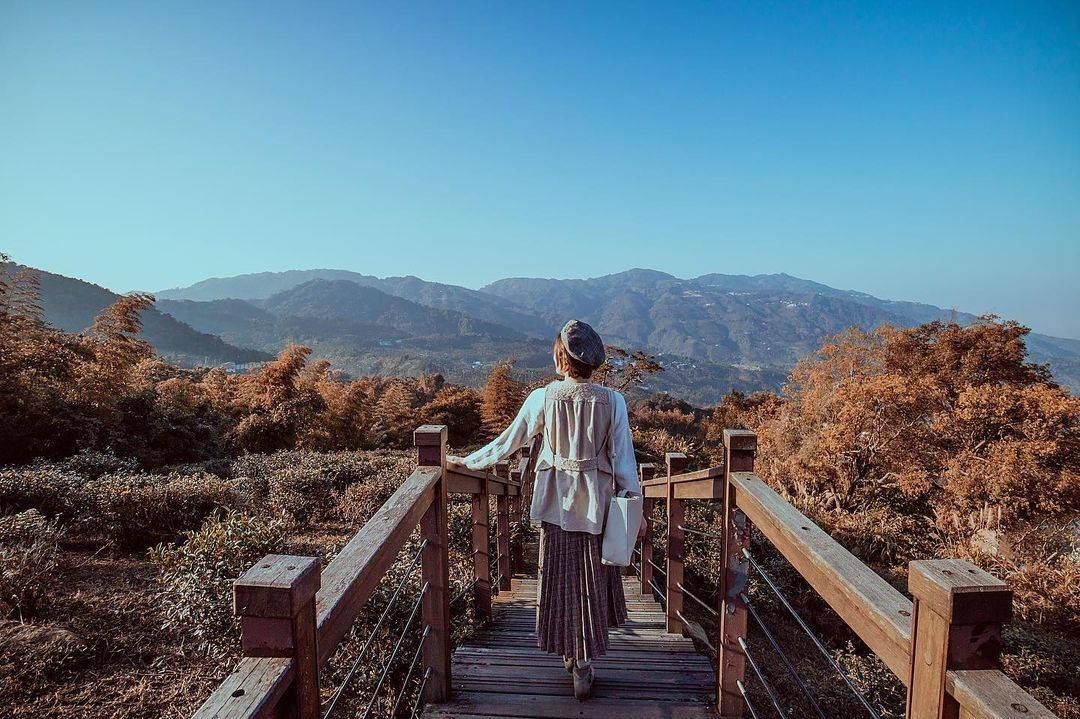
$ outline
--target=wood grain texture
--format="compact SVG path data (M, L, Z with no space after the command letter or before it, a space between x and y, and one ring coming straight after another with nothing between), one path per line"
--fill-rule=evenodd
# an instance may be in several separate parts
M323 572L321 588L317 596L317 609L321 663L325 662L348 630L363 604L371 595L432 502L442 470L438 467L418 467L345 546Z
M724 430L725 455L722 502L722 554L719 599L720 618L715 645L718 651L717 674L717 703L721 714L743 717L746 707L737 683L745 680L746 657L739 644L739 640L747 637L748 611L740 595L746 590L749 564L741 552L749 548L752 526L746 515L737 505L739 493L731 479L734 471L753 471L756 436L746 431Z
M731 483L736 489L736 503L760 531L784 556L818 593L903 682L909 681L909 645L911 633L912 602L860 561L751 472L732 472Z
M911 654L906 714L908 718L960 719L960 704L946 689L946 675L949 670L997 669L1001 646L1000 635L1002 622L1011 617L1011 592L1002 581L972 564L961 560L946 559L911 562L909 569L909 588L914 596Z
M652 596L653 590L650 585L653 577L653 568L651 563L653 559L653 541L654 527L653 514L655 510L656 500L646 496L643 500L643 520L640 532L640 594ZM654 477L656 472L656 466L652 463L644 463L639 465L639 479L643 485Z
M447 501L447 483L443 481L446 459L446 426L430 427L417 429L415 436L419 469L434 468L440 475L433 489L432 499L419 522L421 536L425 543L421 558L421 577L427 590L422 599L422 620L429 633L422 647L423 667L431 673L425 689L428 702L442 702L449 696L451 677L451 641L449 569L449 539ZM430 451L434 447L438 447L438 452ZM422 438L425 429L427 436Z
M264 556L233 583L233 610L235 615L247 617L270 617L291 618L310 603L320 586L321 574L318 558L272 554Z
M495 622L456 650L453 662L455 696L445 704L426 706L423 716L435 719L478 717L607 718L636 719L717 719L711 701L713 693L713 670L708 660L696 652L690 639L666 633L664 612L651 598L638 593L636 580L623 581L631 614L626 626L612 631L609 653L594 660L597 675L592 698L583 703L572 697L572 682L559 657L537 649L535 631L536 581L514 579L511 591L500 595L494 602Z
M961 716L965 719L1056 719L1056 715L998 670L994 669L977 670L949 670L946 676L946 690L961 706Z
M683 635L684 631L683 621L680 616L683 609L683 593L681 588L684 578L685 533L681 528L685 521L685 505L683 501L674 497L676 485L669 480L685 469L688 459L684 453L671 452L665 454L665 460L668 480L666 508L667 514L667 546L665 572L665 604L667 633Z

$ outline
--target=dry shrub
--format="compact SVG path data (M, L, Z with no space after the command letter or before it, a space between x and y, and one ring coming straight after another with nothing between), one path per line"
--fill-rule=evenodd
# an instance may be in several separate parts
M67 522L78 516L79 491L86 480L84 476L52 464L42 464L37 466L0 469L0 514L8 514L33 509L37 510L49 517Z
M874 507L858 513L834 512L823 513L809 512L814 521L827 530L833 538L865 563L882 566L894 566L913 556L932 556L936 550L934 540L935 534L933 521L923 517L900 514L885 507Z
M393 493L411 473L415 467L415 461L410 454L405 452L393 453L363 456L365 472L362 478L350 484L340 493L337 503L337 514L359 529Z
M0 620L0 696L11 697L26 692L27 685L53 678L57 678L65 671L73 669L89 656L89 648L85 641L71 632L58 627Z
M199 529L185 532L185 541L170 545L159 545L150 550L149 559L160 569L161 601L169 627L182 627L199 638L211 653L223 654L236 646L238 636L231 606L231 583L262 556L282 550L287 524L284 520L250 516L237 512L229 511L209 518Z
M663 466L664 456L666 452L682 452L692 459L699 453L701 447L700 442L693 438L678 435L665 428L653 428L649 429L636 429L634 433L634 443L636 452L651 461L658 463L657 470L659 475L666 471Z
M1028 691L1061 719L1080 719L1080 673L1076 672L1080 664L1080 644L1061 640L1062 635L1018 623L1005 626L1003 633L1004 650L1001 658L1005 673Z
M85 483L81 488L79 505L83 523L90 532L98 533L125 548L141 547L176 536L182 531L198 526L208 515L221 508L235 508L245 504L245 496L232 481L206 473L193 475L107 474Z
M31 509L11 516L0 517L0 618L14 616L24 619L34 615L48 594L47 588L57 568L57 545L61 532L37 510Z

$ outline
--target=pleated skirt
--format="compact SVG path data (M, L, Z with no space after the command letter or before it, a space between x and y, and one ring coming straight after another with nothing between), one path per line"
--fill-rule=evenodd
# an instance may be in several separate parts
M601 537L590 533L565 531L556 525L544 522L541 528L541 548L536 629L539 647L547 652L586 660L606 654L608 646L608 629L625 623L628 616L620 568L601 564Z

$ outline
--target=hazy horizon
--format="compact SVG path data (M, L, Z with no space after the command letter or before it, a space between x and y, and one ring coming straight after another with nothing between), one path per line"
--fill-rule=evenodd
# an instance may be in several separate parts
M350 4L222 3L73 5L0 2L0 247L17 261L122 291L185 286L209 277L313 267L340 267L375 276L406 275L474 288L508 276L592 277L640 266L684 277L706 274L788 274L842 289L1016 319L1042 334L1080 336L1080 5L1049 2L932 4L885 8L875 3L658 5Z
M909 297L893 297L881 295L860 288L824 283L812 277L804 277L788 272L762 273L717 272L705 271L694 274L681 275L651 267L628 267L597 275L581 276L568 276L510 275L495 278L491 281L515 278L569 280L589 279L636 270L656 271L671 275L677 279L691 279L709 274L722 274L747 276L770 275L786 275L797 279L818 282L837 290L859 292L890 301L921 302L946 309L977 315L993 313L989 310L948 305L926 300L916 300ZM317 271L321 270L354 272L381 278L415 276L422 280L436 282L430 278L411 272L403 272L375 275L369 272L343 267L294 267L287 270L263 270L226 275L206 276L194 282L153 288L143 287L116 288L87 277L59 272L45 267L35 268L93 283L119 294L131 292L149 292L154 294L167 291L185 289L205 280L219 280L245 275L294 271ZM1016 317L1003 317L1007 319L1013 319L1032 328L1033 332L1067 339L1080 340L1080 336L1047 332ZM479 290L491 282L476 285L443 282L475 290ZM34 265L11 258L16 264Z

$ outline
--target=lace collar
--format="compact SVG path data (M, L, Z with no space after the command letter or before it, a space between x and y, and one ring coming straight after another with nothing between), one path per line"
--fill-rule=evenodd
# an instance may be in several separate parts
M589 382L578 382L562 380L549 384L547 388L547 396L554 400L581 401L594 401L600 403L605 403L609 402L610 392L602 386Z

